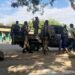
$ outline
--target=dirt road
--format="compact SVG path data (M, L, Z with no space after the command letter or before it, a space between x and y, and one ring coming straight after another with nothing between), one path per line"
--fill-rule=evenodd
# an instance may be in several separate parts
M4 53L5 55L5 59L4 61L0 61L0 75L75 75L75 57L70 57L70 54L64 53L66 54L58 54L58 56L56 51L54 52L55 51L51 52L53 51L48 52L48 54L46 56L44 55L43 54L41 51L32 53L33 54L26 53L24 54L20 51L22 50L16 50L10 51L12 50L8 51L8 50Z

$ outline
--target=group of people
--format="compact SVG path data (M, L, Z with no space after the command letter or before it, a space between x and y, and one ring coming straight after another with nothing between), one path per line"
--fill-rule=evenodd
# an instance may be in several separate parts
M36 18L32 21L34 30L34 34L37 35L38 34L39 24L39 18L38 17L34 17ZM16 21L16 24L12 25L12 28L11 28L14 32L15 30L14 34L15 33L19 31L19 29L21 29L19 25L19 21ZM23 28L27 28L26 30L28 30L28 27L29 26L27 21L25 21L22 27ZM13 29L14 27L14 30Z
M67 51L73 49L74 51L75 39L75 30L73 24L70 24L70 26L69 30L67 30L67 26L65 25L64 24L63 29L60 35L61 35L59 42L60 41L59 47L60 49L63 48L63 51ZM21 33L22 34L24 38L24 43L23 41L24 47L23 45L24 50L22 51L25 51L26 47L30 53L32 51L27 48L29 48L28 39L28 34L29 30L28 27L28 23L26 20L21 28L19 25L19 23L20 22L16 21L16 24L12 25L11 30L11 35L12 39L14 34L15 36L19 34L20 31ZM41 30L41 31L40 35L41 33L40 37L42 37L42 41L44 44L42 45L46 44L46 48L48 45L49 41L48 41L50 37L51 39L53 35L53 37L57 35L56 34L52 26L50 24L49 26L49 21L47 20L45 20L44 24ZM32 21L34 30L34 35L37 36L38 35L39 25L39 18L37 17L34 18L36 19ZM67 47L68 41L70 41L70 45L68 46ZM45 47L44 45L43 47Z
M74 25L72 24L69 25L69 28L67 27L67 25L64 25L62 30L60 34L60 37L56 38L59 39L58 41L59 41L59 51L63 51L64 52L74 51L75 48L75 28L74 28ZM43 38L42 39L45 39L43 41L46 44L44 44L44 47L45 47L45 45L46 45L47 48L48 44L50 41L49 41L49 38L57 37L56 33L53 27L49 25L49 21L48 20L45 21L44 26L43 25L42 34L41 35L43 35ZM47 41L45 42L45 40ZM61 50L63 48L63 50ZM45 49L46 49L46 48Z
M19 26L19 21L16 21L16 24L12 25L11 30L11 32L12 44L15 43L14 40L18 40L16 38L20 33L21 34L23 38L21 39L24 40L21 44L21 46L25 49L23 50L24 52L26 48L30 53L32 51L30 50L29 49L28 38L28 34L30 30L29 31L29 26L27 21L24 21L24 23L22 27ZM31 21L33 22L34 34L35 36L38 35L39 24L39 20L38 17L35 17L35 20ZM15 36L16 36L16 37L15 37Z
M68 26L64 25L63 30L61 34L61 44L60 48L62 45L63 51L69 52L67 51L74 51L75 47L74 48L75 42L75 29L73 24L70 24L68 30L67 27Z

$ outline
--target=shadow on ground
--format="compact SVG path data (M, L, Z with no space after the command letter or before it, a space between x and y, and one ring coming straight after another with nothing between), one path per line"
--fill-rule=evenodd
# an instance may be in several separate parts
M48 54L46 56L42 54L41 50L40 52L35 52L31 54L27 53L24 54L19 51L16 52L14 52L8 53L10 52L5 53L5 60L1 62L0 63L0 75L75 75L75 62L74 64L75 60L75 57L73 57L73 58L68 55L70 54L58 54L57 56L57 52L48 52Z

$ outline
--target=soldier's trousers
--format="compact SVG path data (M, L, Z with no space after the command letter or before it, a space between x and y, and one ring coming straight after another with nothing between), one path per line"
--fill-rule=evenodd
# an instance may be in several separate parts
M61 48L66 49L67 47L68 39L67 38L63 38L59 40L59 50L61 50Z
M34 35L37 35L38 33L38 28L34 28Z
M28 52L32 52L31 51L29 44L28 36L29 35L25 36L24 43L24 50L25 48Z
M62 39L62 47L63 49L67 48L67 39Z

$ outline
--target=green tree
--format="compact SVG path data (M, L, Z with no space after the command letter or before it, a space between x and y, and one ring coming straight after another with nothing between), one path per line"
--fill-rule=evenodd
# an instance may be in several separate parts
M61 25L63 24L58 21L54 19L49 19L49 25ZM39 27L40 30L42 28L44 24L44 20L40 20ZM33 25L32 21L29 21L29 27L32 31L33 29Z
M41 7L42 12L43 10L43 8L48 5L50 4L52 7L54 2L55 1L57 0L47 0L47 2L44 2L44 0L15 0L17 1L14 0L12 4L10 5L13 7L26 6L27 6L27 11L33 10L32 11L32 13L36 13L35 12L40 10L40 8L38 7L40 4ZM74 10L75 10L75 3L74 5L75 0L69 0L71 5ZM15 2L14 3L14 1L15 1Z
M50 25L61 25L63 24L58 21L54 19L50 19L49 22Z

